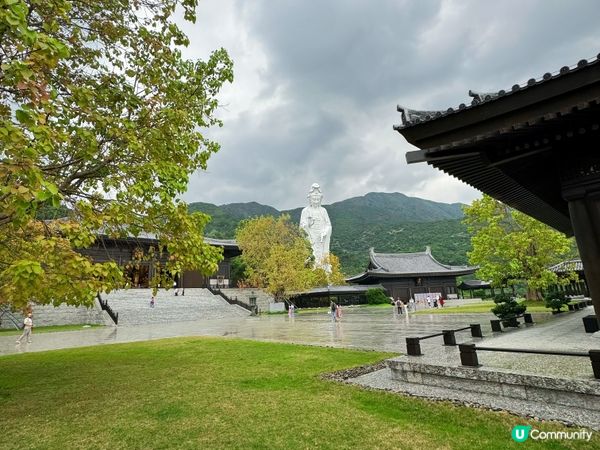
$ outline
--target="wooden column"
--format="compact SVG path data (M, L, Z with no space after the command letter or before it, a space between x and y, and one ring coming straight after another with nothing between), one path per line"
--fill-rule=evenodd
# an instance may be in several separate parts
M579 251L582 261L590 295L591 296L596 316L600 319L600 192L592 194L587 193L579 198L573 199L568 199L569 211L574 232Z

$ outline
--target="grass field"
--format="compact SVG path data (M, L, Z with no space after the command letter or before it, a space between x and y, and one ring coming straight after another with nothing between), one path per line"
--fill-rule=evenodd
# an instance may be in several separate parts
M72 331L86 329L97 328L105 325L57 325L53 326L35 327L33 329L33 334L64 331ZM0 336L14 335L18 335L22 334L22 330L13 329L0 329Z
M563 429L559 424L535 422L507 414L400 396L319 379L320 373L376 362L389 354L217 338L179 338L164 340L15 355L0 357L0 449L94 449L151 449L174 448L199 449L297 449L312 448L335 449L445 449L600 448L598 435L590 443L528 441L522 444L511 441L510 432L515 425L529 424L541 430L556 431Z
M491 309L496 305L493 301L483 301L476 303L468 304L460 306L452 306L452 301L448 301L444 308L432 309L434 308L418 310L415 314L455 314L478 313L491 313ZM527 304L527 312L545 312L550 313L551 309L545 307L544 302L537 302L527 301L523 303ZM564 311L567 308L563 308Z

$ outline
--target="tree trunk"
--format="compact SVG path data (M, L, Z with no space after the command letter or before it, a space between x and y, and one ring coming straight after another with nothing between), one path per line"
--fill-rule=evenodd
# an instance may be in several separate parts
M529 300L538 300L540 299L538 291L530 288L528 286L527 290L526 299Z

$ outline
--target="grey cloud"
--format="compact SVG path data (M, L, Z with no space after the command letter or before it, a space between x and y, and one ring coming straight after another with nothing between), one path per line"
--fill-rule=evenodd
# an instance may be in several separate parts
M281 208L301 206L311 183L317 181L323 185L327 203L373 191L427 192L427 180L435 180L432 186L443 185L445 175L425 165L406 166L404 155L411 147L391 127L401 120L394 107L398 103L422 109L444 109L469 101L467 90L498 90L574 63L580 58L593 56L600 51L600 28L596 23L600 13L600 2L528 0L495 2L469 1L294 1L238 0L234 7L223 8L223 13L236 14L227 18L226 34L238 28L264 52L267 63L256 76L261 83L252 100L252 106L238 111L234 82L231 107L237 113L225 121L225 127L209 132L223 147L209 162L209 171L193 177L185 200L224 203L254 200ZM219 36L218 20L212 20L203 27L211 27L206 34L191 33L191 40ZM449 189L467 199L477 194L448 179ZM221 42L232 42L233 53L246 47L235 43L239 36L227 34ZM218 17L218 2L212 5L211 18ZM236 67L238 74L248 74L250 67ZM244 54L232 54L234 61L242 63ZM444 200L443 188L435 200ZM238 86L246 86L243 79L237 78ZM249 94L238 90L240 97Z

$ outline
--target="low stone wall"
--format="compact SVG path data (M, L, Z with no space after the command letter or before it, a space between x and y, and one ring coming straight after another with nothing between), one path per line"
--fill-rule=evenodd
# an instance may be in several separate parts
M588 409L594 411L600 411L600 382L595 380L567 379L511 372L498 369L446 366L414 362L407 357L393 358L387 361L388 366L391 370L392 379L403 382L434 386L441 386L451 389L489 394L523 400Z
M81 324L98 325L110 325L112 322L106 313L102 311L96 299L94 305L90 308L65 305L61 305L57 307L50 305L38 305L34 304L32 307L34 327L61 325L77 325ZM0 328L14 328L14 324L6 318L2 318ZM21 325L24 317L21 313L12 313Z

